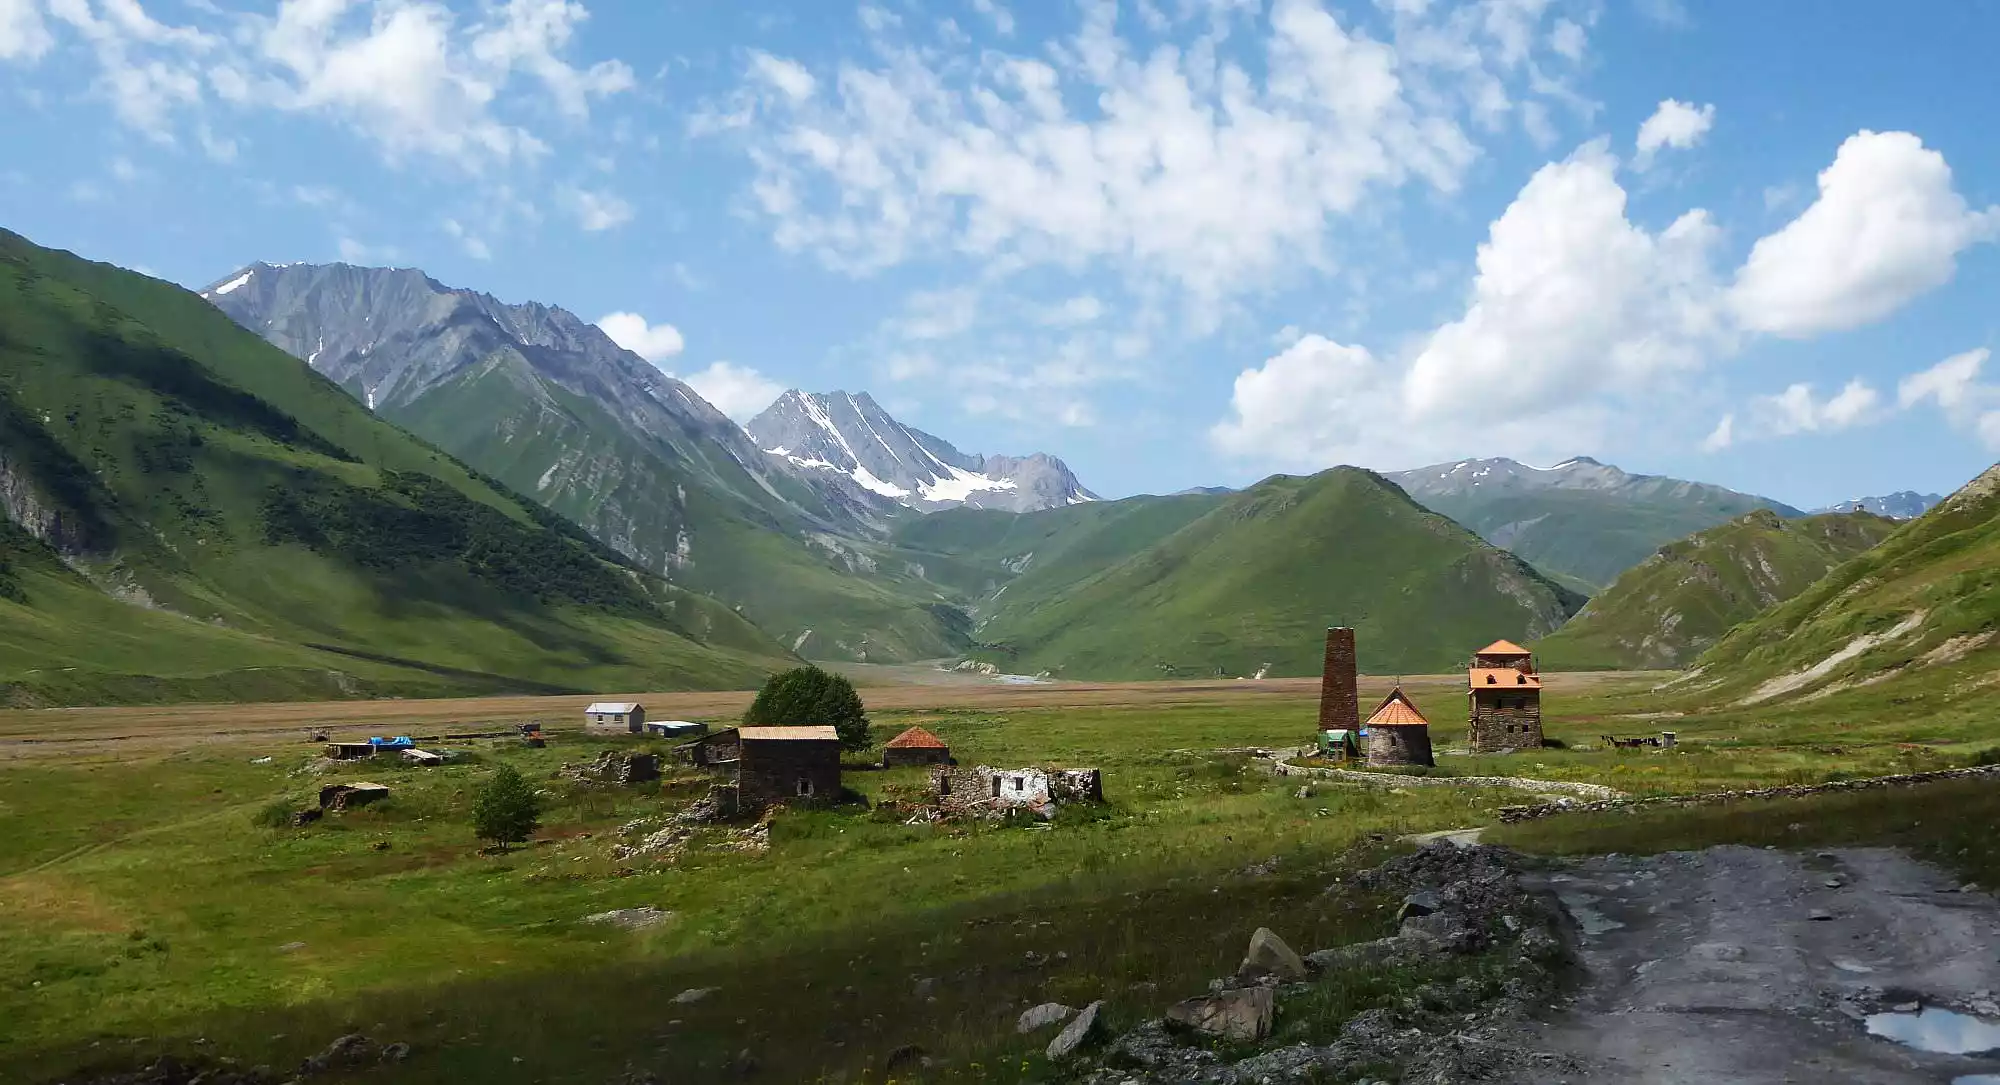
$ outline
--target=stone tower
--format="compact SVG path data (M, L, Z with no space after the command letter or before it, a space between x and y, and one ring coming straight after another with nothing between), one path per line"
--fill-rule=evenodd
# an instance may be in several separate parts
M1543 740L1541 697L1542 683L1530 651L1502 639L1477 652L1468 673L1469 721L1468 745L1472 753L1492 753L1541 748Z
M1395 766L1410 765L1433 766L1435 762L1426 719L1398 684L1368 720L1367 763L1373 766Z
M1359 731L1357 664L1354 630L1346 627L1328 628L1326 638L1318 726L1319 731L1338 730Z

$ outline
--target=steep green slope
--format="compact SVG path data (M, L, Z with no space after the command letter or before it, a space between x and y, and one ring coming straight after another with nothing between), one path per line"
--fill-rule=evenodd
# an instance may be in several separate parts
M1556 633L1535 645L1542 666L1551 669L1675 668L1688 663L1737 625L1807 589L1836 565L1882 542L1899 524L1869 513L1824 514L1789 521L1768 510L1759 510L1663 547L1652 557L1624 573Z
M1307 478L1278 476L1228 497L1192 496L1215 503L1185 527L1061 590L1017 602L1004 595L979 637L991 647L982 655L1014 671L1049 671L1063 677L1105 679L1230 675L1309 675L1319 672L1325 628L1344 624L1356 627L1362 667L1378 673L1436 671L1460 665L1472 649L1496 637L1533 638L1552 630L1579 607L1583 599L1553 584L1517 558L1485 544L1457 525L1416 505L1398 488L1371 472L1338 468Z
M1920 518L1900 527L1881 544L1845 562L1798 596L1735 628L1702 657L1684 688L1705 698L1721 697L1751 703L1828 693L1856 685L1895 681L1905 685L1950 686L1962 679L1989 684L2000 659L2000 469L1995 466Z
M1477 495L1424 498L1425 506L1457 521L1553 577L1565 578L1573 585L1601 589L1663 545L1767 506L1761 499L1719 491L1684 496L1671 500L1586 491L1550 490L1486 498Z
M35 539L59 552L81 577L18 554L31 582L6 609L0 681L14 683L16 699L71 699L67 687L104 699L163 698L192 687L226 688L231 672L254 667L300 667L296 695L322 695L331 683L365 693L745 685L789 657L787 652L727 607L637 572L579 530L370 414L345 393L179 287L47 249L0 231L0 507ZM106 625L141 634L126 645L94 633ZM178 636L189 643L155 653L127 649ZM217 637L187 635L196 622Z
M382 414L490 473L519 492L534 495L621 553L659 560L661 574L677 584L723 601L798 651L812 658L886 662L943 657L965 648L967 619L938 588L876 543L819 529L787 509L816 500L793 479L773 475L771 485L786 488L787 502L753 503L740 495L762 491L751 475L723 454L710 455L699 474L683 466L690 453L664 446L616 424L598 403L543 380L509 349L408 404L386 408Z

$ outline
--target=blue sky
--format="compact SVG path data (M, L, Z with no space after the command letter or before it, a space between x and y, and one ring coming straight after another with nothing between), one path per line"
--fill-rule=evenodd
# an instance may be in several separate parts
M0 226L199 289L252 260L418 265L445 283L561 305L595 321L742 419L783 388L869 390L895 414L975 452L1053 452L1102 494L1158 492L1352 463L1388 470L1484 454L1544 463L1583 453L1636 470L1716 481L1804 506L1903 488L1948 491L2000 458L2000 245L2000 147L1988 130L2000 93L1980 73L2000 22L1993 5L1888 6L1635 0L1157 0L1129 3L981 0L758 3L364 0L0 0Z

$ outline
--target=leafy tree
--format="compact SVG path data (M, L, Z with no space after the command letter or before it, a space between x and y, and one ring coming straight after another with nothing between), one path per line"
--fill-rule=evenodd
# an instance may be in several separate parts
M743 724L757 726L805 726L828 725L834 726L845 749L866 750L872 742L863 704L849 679L809 665L775 675L766 682L743 717Z
M508 844L526 841L539 826L541 803L531 786L517 771L508 766L501 766L480 788L475 800L473 815L474 828L478 837L495 841L504 849Z

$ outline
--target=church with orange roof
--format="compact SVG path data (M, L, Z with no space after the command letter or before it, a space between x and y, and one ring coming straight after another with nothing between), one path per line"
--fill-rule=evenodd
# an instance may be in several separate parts
M1399 684L1388 695L1366 722L1367 763L1372 766L1435 765L1428 727L1428 722Z
M1468 747L1472 753L1492 753L1541 748L1543 740L1541 698L1542 682L1531 652L1503 638L1475 653L1468 677L1469 719Z

